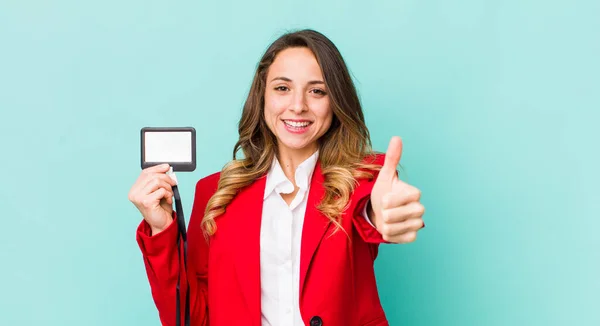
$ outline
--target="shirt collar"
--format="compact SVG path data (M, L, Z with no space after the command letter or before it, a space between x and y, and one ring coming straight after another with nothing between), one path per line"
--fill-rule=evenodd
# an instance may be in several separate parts
M293 183L287 178L276 156L274 156L272 164L267 176L265 191L263 199L265 199L275 190L279 193L292 193L294 189ZM308 190L309 185L318 159L319 152L318 150L299 165L296 170L295 175L295 181L297 186L304 191Z

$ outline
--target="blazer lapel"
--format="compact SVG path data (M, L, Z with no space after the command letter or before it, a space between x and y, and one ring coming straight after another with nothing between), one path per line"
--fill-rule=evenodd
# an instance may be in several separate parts
M249 322L252 325L259 326L261 321L261 293L260 270L260 233L263 205L263 197L266 184L266 177L262 177L247 188L237 194L236 204L229 206L226 214L235 218L236 229L234 237L237 248L236 262L238 279L241 290L252 318ZM317 206L325 194L323 186L324 179L319 162L317 162L311 180L302 232L300 266L300 293L301 299L304 286L313 256L318 247L330 224L328 219L318 211Z
M301 244L300 273L300 295L301 299L304 286L313 256L327 230L330 223L326 216L318 211L317 206L323 197L325 193L323 186L324 179L319 162L317 162L311 181L308 197L302 233Z
M263 176L237 195L236 205L230 208L227 214L231 214L236 221L234 244L237 252L236 259L237 272L240 287L250 313L252 317L249 321L250 325L260 326L261 320L261 293L260 270L260 231L262 215L264 190L266 185L266 177Z

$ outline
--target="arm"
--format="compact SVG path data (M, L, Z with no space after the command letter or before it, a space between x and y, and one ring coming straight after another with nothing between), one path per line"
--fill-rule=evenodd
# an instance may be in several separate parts
M183 266L183 257L178 257L177 240L179 236L177 223L172 223L162 232L152 235L149 225L143 220L138 228L136 237L143 256L145 268L151 289L153 299L157 308L162 325L175 325L176 318L176 287L179 273ZM190 319L191 325L208 326L207 278L208 260L208 245L204 238L200 225L206 204L212 193L212 187L203 180L197 183L195 196L188 231L188 252L187 271L181 274L181 294L180 301L182 322L184 315L186 287L190 285ZM183 255L183 248L179 252Z
M354 210L353 219L353 224L356 229L362 240L368 243L374 244L389 243L384 240L380 232L379 232L371 221L370 214L370 190L368 194L358 198L357 199L358 204Z
M372 244L377 245L381 243L387 243L383 238L380 232L377 230L372 221L372 210L370 202L371 193L378 175L378 171L375 171L372 180L360 180L351 198L352 202L357 203L353 206L351 206L352 210L353 224L363 241ZM373 163L382 165L384 161L384 155L378 154Z

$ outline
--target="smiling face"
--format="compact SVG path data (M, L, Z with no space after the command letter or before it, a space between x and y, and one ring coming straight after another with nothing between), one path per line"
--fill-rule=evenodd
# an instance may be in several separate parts
M294 151L309 154L317 150L318 146L318 139L325 134L331 125L333 114L330 104L330 99L324 81L321 69L313 53L307 47L294 47L283 50L279 53L269 68L266 80L266 87L264 97L264 118L270 130L277 137L279 151Z

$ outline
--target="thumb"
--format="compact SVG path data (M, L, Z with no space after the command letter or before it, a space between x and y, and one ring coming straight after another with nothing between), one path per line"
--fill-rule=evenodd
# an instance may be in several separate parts
M386 152L384 164L379 174L379 178L382 178L386 180L392 180L396 177L397 167L400 161L402 153L402 141L400 137L394 136L391 140L389 144L388 148Z

